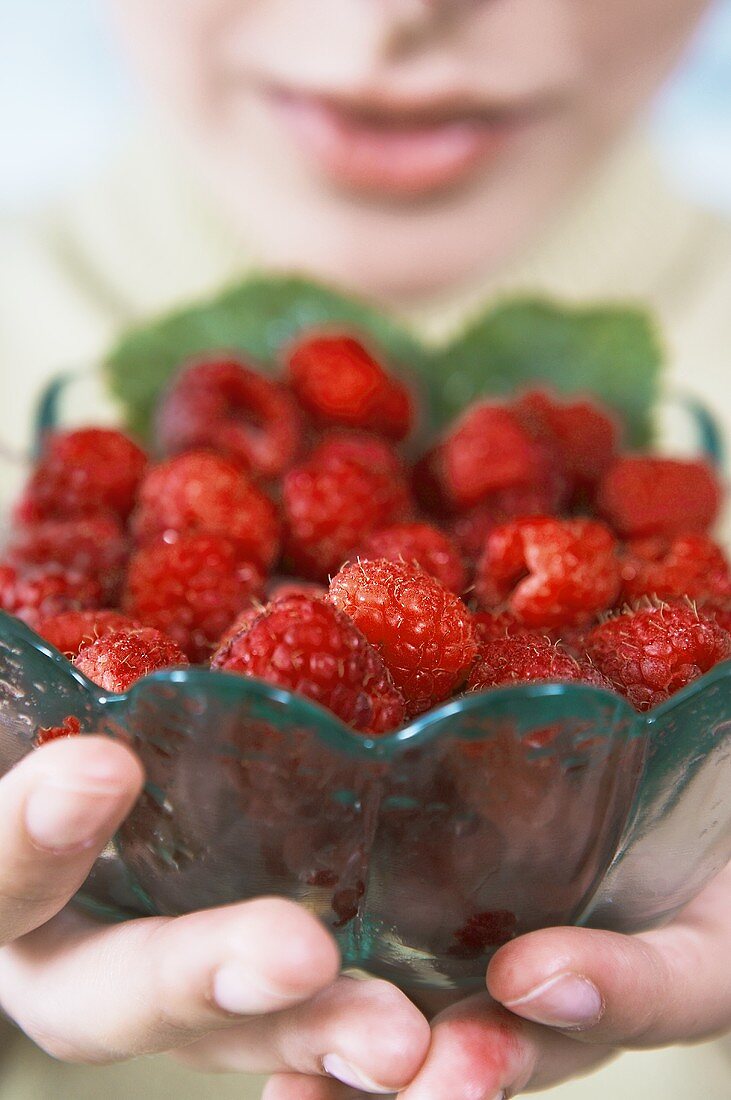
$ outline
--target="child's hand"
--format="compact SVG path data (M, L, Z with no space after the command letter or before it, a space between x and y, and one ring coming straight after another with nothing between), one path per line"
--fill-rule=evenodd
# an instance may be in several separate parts
M386 983L338 978L339 959L336 946L320 922L294 903L266 898L178 918L150 918L104 927L64 906L85 878L96 856L133 805L143 780L140 764L129 751L105 738L87 737L54 742L27 757L0 782L0 1002L5 1011L35 1042L58 1058L77 1062L104 1063L179 1048L185 1062L202 1070L283 1071L317 1075L347 1062L392 1091L411 1081L426 1055L430 1037L426 1020L400 992Z
M399 1094L398 1100L490 1100L554 1085L592 1070L623 1048L654 1047L710 1038L731 1028L731 865L667 927L633 937L579 928L555 928L526 935L500 949L489 966L487 978L489 993L510 1011L484 994L461 1001L434 1017L431 1049L424 1064L412 1083ZM328 1083L281 1075L268 1084L264 1100L346 1100L363 1095Z

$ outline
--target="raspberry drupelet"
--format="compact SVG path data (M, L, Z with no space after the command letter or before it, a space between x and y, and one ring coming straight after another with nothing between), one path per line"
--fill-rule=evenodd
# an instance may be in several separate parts
M391 678L382 659L348 617L337 610L328 600L314 599L304 595L295 595L275 600L216 652L211 667L262 679L306 696L332 711L347 724L364 734L383 734L401 725L405 717L404 700Z
M446 698L463 684L478 651L470 614L463 602L422 569L380 559L347 565L333 578L330 585L330 596L337 607L348 615L363 634L380 652L391 675L403 694L410 714L419 714Z

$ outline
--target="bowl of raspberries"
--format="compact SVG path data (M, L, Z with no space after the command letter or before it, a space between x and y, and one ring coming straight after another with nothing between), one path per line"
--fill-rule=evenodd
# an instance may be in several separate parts
M101 915L174 914L268 892L293 897L319 915L337 936L345 961L415 987L479 986L489 954L514 936L549 924L580 923L628 931L657 925L690 899L731 855L731 570L712 532L723 503L720 479L710 462L625 450L620 417L590 397L535 389L473 401L437 438L424 439L416 393L356 333L308 331L282 349L276 375L228 351L184 361L160 397L148 447L115 428L48 429L4 533L0 567L0 763L3 770L50 739L102 732L132 744L147 768L146 791L80 892L79 901Z

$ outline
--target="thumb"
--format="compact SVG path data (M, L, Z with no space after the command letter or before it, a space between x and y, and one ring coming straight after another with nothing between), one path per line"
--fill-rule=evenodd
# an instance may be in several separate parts
M731 864L723 874L671 924L659 930L633 936L580 928L556 928L528 934L503 947L491 961L486 979L490 994L510 1011L526 1019L566 1031L587 1042L643 1047L704 1038L731 1028L731 980L728 961L731 954Z

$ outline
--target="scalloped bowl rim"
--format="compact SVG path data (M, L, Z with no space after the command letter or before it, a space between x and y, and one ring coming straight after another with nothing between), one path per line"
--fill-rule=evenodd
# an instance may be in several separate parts
M79 670L59 651L19 619L0 610L0 629L23 646L27 646L55 664L89 694L101 710L119 711L150 685L188 685L198 688L211 684L234 695L237 700L254 699L289 706L297 719L315 725L318 737L326 737L331 746L352 756L380 759L395 756L416 744L426 744L440 736L444 722L453 716L478 713L484 718L492 708L497 713L509 711L512 702L517 712L522 701L571 696L612 704L623 723L617 723L625 739L637 736L674 710L718 684L731 679L731 658L725 660L649 712L637 712L624 697L594 686L573 682L542 682L511 685L458 696L426 712L392 733L377 737L365 736L351 729L328 709L309 699L263 680L196 666L161 670L142 677L125 693L106 692ZM464 740L480 739L484 735L479 731L463 730L459 737Z

